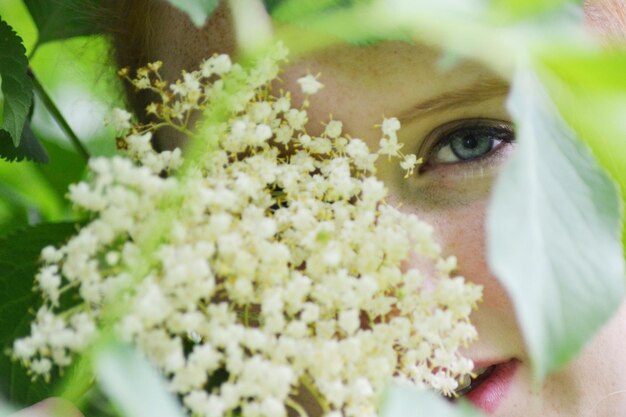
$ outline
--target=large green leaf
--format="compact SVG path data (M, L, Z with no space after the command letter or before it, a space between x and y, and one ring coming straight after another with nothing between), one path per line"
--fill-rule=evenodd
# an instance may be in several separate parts
M188 15L196 26L201 27L203 26L208 18L218 5L220 0L168 0L168 2Z
M380 417L417 417L421 416L444 417L479 417L483 414L464 402L460 402L458 406L454 406L442 398L430 392L407 387L397 386L392 386L386 392L380 412Z
M625 269L620 239L622 207L616 186L561 118L534 73L529 70L520 70L515 77L509 102L509 111L517 123L518 149L496 184L489 212L487 227L489 261L492 269L507 290L512 300L532 359L535 378L539 381L548 373L562 366L575 356L594 334L614 313L622 301L625 291Z
M148 363L146 359L135 350L127 346L111 343L102 348L96 355L95 365L97 378L102 389L119 409L125 417L184 417L185 414L176 399L168 392L166 383L161 375Z
M551 90L556 103L564 117L590 147L601 165L609 172L621 187L622 196L626 197L626 149L623 142L626 137L626 126L623 122L626 108L626 50L603 50L583 48L569 49L562 48L558 50L546 51L541 55L542 73L547 86ZM623 241L626 248L626 231L623 237Z
M0 240L0 310L0 353L11 347L14 340L27 334L29 330L31 321L34 317L32 313L37 309L41 302L40 296L33 291L34 277L38 267L39 256L42 248L48 245L61 243L76 231L73 223L59 223L57 224L45 224L20 230ZM12 361L9 356L2 354L0 358L0 395L17 404L29 405L48 397L52 392L52 385L39 380L34 383L20 364Z
M0 74L4 105L0 130L8 134L15 147L19 146L23 128L27 119L33 98L33 84L27 73L28 61L25 55L25 49L20 38L7 23L0 18ZM0 137L0 140L6 141L7 137Z
M38 29L38 34L37 45L52 41L74 37L94 34L98 32L98 25L94 25L93 15L98 6L99 0L24 0L25 3Z

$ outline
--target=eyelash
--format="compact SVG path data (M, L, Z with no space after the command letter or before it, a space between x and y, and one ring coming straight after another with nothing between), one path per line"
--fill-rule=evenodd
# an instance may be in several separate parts
M440 126L430 132L423 144L422 148L428 148L427 152L420 149L418 155L424 155L425 164L422 166L422 171L434 166L478 163L489 158L495 152L504 145L515 141L513 130L511 124L502 120L492 119L464 119L450 122ZM460 135L479 132L481 138L488 137L495 141L500 141L494 145L483 155L473 158L462 159L455 154L460 160L444 162L435 160L437 153L447 146L451 145L452 141Z

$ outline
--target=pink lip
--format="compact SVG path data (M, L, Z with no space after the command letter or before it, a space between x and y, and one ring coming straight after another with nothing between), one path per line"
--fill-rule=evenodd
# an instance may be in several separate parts
M520 361L513 359L510 360L496 365L492 372L481 384L465 395L465 398L473 404L488 414L494 413L505 398L508 393L509 388Z

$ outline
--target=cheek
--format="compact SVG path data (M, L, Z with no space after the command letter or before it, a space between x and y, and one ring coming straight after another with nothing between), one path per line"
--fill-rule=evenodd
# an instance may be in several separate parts
M580 415L580 410L586 411L582 415L592 417L615 416L622 416L626 407L626 362L620 359L626 358L626 304L625 302L614 318L594 337L577 358L564 369L550 376L546 382L546 395L550 403L554 404L556 409L563 410L563 415Z
M512 315L512 310L505 291L489 270L487 259L485 233L485 219L488 202L486 198L468 204L462 207L437 210L419 210L416 214L434 226L436 238L443 248L444 255L453 255L457 257L459 269L458 273L473 282L483 286L483 299L482 308L504 311Z
M416 214L435 227L435 237L442 247L444 255L455 255L458 261L458 274L464 276L467 280L483 287L483 300L472 314L471 320L478 332L479 337L477 342L469 346L468 353L470 357L486 359L515 357L522 360L526 357L523 340L518 328L514 309L504 289L494 275L490 272L487 262L484 222L488 200L486 195L482 199L476 200L461 207L445 209L414 210Z

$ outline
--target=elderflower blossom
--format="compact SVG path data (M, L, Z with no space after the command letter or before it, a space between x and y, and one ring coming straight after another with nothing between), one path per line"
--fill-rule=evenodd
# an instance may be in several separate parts
M36 285L45 302L32 322L30 335L15 341L12 354L35 374L47 377L54 367L66 367L96 339L103 318L115 318L114 332L123 340L135 344L169 378L171 391L179 395L192 416L214 417L235 413L266 417L285 416L303 389L316 399L327 417L374 416L380 393L391 378L451 395L473 364L457 351L477 336L468 316L481 296L481 288L451 275L456 267L456 258L443 258L428 224L385 203L386 188L375 176L374 162L379 154L397 156L400 146L395 135L400 126L396 119L385 119L380 151L372 153L364 141L342 137L341 122L330 121L321 137L308 135L305 128L308 118L306 107L293 108L288 94L274 98L267 89L286 53L281 49L247 70L220 54L203 62L199 71L187 73L170 87L161 80L157 63L139 70L130 83L154 90L162 99L148 106L149 112L188 134L202 157L182 157L180 150L157 152L150 145L155 125L134 125L118 144L127 155L90 160L91 179L71 187L69 197L77 207L90 212L92 220L62 246L44 248ZM305 94L313 94L322 87L315 77L307 76L300 82ZM66 311L58 300L61 292L82 301ZM188 125L192 111L202 111L210 122ZM412 256L419 257L425 270L400 266ZM404 156L403 169L411 170L418 164L414 156ZM212 110L228 108L228 117L220 119ZM275 143L291 151L282 153ZM218 372L225 378L211 378Z
M117 131L123 131L131 128L131 119L132 115L127 111L123 109L118 108L114 108L111 113L105 121L105 122L113 127Z
M297 81L300 86L303 93L308 95L312 95L317 93L323 86L318 80L317 77L310 74L302 77L297 80Z

